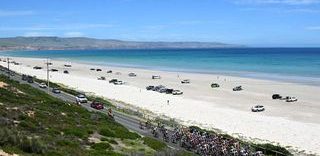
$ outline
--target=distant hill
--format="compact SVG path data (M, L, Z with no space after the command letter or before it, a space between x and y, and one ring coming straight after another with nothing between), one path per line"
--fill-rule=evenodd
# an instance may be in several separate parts
M10 38L0 38L0 50L48 50L71 49L149 49L172 48L221 48L240 47L239 45L235 45L215 42L147 42L131 41L127 41L108 39L98 39L82 37L65 38L57 37L14 37Z

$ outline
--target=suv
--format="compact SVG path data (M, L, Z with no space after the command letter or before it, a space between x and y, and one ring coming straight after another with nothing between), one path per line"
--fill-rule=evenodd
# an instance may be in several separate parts
M93 108L98 109L96 110L104 109L103 103L99 102L93 101L90 106Z
M22 76L22 80L25 81L27 81L28 78L27 75L23 74Z
M155 87L153 86L147 86L146 88L147 90L151 90Z
M80 94L76 96L76 102L79 104L83 103L87 103L88 101L85 95L81 94Z
M39 87L42 88L47 88L47 85L46 84L42 82L42 83L39 84Z
M253 106L251 109L252 112L261 112L265 110L264 106L260 105L255 105L257 106Z
M272 97L272 99L282 99L282 95L281 97L279 94L273 94Z
M62 92L57 88L53 88L52 91L53 93L58 94Z
M27 76L27 82L29 83L33 83L34 81L33 82L33 77L31 76Z
M182 95L184 93L182 91L178 90L173 90L172 93L174 95Z
M243 90L242 87L243 86L237 86L233 88L233 91L239 91Z
M114 83L118 81L117 79L112 79L108 82L110 83Z

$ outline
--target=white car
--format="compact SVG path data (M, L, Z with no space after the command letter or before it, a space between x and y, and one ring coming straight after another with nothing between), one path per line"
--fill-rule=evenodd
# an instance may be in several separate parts
M257 106L253 106L251 109L252 112L261 112L265 110L264 106L260 105L255 105Z
M125 83L122 81L118 81L114 82L114 85L123 85Z
M44 83L40 83L39 86L41 88L47 88L47 85Z
M298 99L294 97L287 97L286 100L286 102L294 102L298 101Z
M88 100L85 95L81 94L77 95L79 96L76 96L76 102L80 104L83 103L87 103L88 101Z
M184 93L182 91L178 90L173 90L172 93L174 95L182 95Z

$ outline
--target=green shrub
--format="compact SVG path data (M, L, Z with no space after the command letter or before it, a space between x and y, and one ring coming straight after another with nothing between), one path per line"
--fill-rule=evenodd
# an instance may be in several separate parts
M112 149L112 146L109 144L105 142L100 142L102 143L96 143L91 146L92 149L97 150L107 150Z
M167 146L166 145L166 144L162 142L152 138L148 137L144 137L143 140L144 142L143 143L155 150L158 151L164 150Z

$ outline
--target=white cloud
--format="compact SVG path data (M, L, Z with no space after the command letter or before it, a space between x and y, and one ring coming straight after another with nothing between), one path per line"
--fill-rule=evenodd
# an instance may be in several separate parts
M304 5L319 4L320 2L320 0L235 0L234 2L238 4L278 4L295 5Z
M24 16L31 15L35 14L35 12L30 10L0 10L0 17L15 16Z
M311 27L306 27L307 30L319 30L320 32L320 26L309 26Z
M80 32L67 32L63 35L66 37L80 37L85 36L84 33Z

